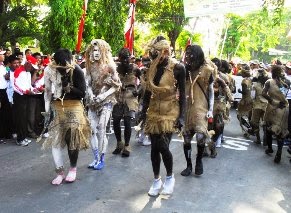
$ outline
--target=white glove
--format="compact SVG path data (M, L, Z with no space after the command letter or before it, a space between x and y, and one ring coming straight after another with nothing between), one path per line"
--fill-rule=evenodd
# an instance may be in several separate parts
M208 111L206 117L209 118L213 118L213 112L212 111Z
M95 98L94 97L95 102L100 103L106 98L106 93L105 95L104 93L99 95Z

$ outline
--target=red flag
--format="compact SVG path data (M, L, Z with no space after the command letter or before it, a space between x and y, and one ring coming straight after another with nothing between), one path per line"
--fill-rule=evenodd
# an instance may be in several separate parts
M134 36L134 28L135 12L136 0L130 0L130 7L128 17L125 26L124 33L125 39L125 43L124 47L128 48L130 50L131 54L133 54L133 50Z
M184 63L186 49L188 46L192 44L191 38L189 37L186 44L185 51L184 51L182 56L182 60Z
M83 29L84 31L85 19L86 13L88 0L84 0L83 11L80 21L78 33L78 35L76 47L76 52L79 53L81 48L82 39Z
M186 51L186 49L190 44L191 46L192 41L191 43L191 38L189 37L187 41L187 43L185 49Z

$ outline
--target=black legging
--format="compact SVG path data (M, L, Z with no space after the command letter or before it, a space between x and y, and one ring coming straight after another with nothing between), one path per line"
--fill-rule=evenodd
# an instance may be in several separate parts
M171 176L172 175L173 165L173 159L172 154L169 149L169 145L171 140L172 134L173 133L169 133L167 134L152 134L150 135L151 143L151 158L153 170L155 178L158 178L160 173L160 166L161 158L160 154L162 155L163 161L166 169L167 175L167 176Z
M288 124L289 138L291 135L291 99L288 99L289 107L289 113L288 120Z
M78 156L79 150L75 149L77 150L70 150L70 146L71 134L71 130L69 129L66 134L65 139L67 145L69 158L70 160L70 166L72 167L76 167L77 165Z
M121 129L120 122L122 118L124 119L124 127L125 125L124 134L125 144L126 146L129 145L130 140L131 136L131 117L127 116L123 117L120 116L118 117L114 117L113 120L113 127L116 138L116 139L119 143L121 140Z

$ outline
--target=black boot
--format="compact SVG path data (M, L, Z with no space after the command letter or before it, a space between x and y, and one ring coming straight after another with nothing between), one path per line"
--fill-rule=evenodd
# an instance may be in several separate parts
M112 153L113 154L120 154L124 147L124 142L120 141L119 142L118 140L117 145L115 149Z
M210 157L212 158L216 158L217 154L216 147L216 145L214 141L212 141L208 144L210 152Z
M261 144L260 134L259 131L256 131L255 133L257 140L254 142L257 144Z
M278 146L276 155L274 159L275 164L276 163L280 163L281 159L282 149L283 148L284 140L280 138L277 138L277 144Z
M264 132L263 137L263 146L267 146L267 142L266 133L266 127L267 126L263 125L263 134Z
M203 173L203 167L202 158L205 146L206 145L197 145L197 152L198 150L196 160L195 170L195 174L198 175L202 175Z
M187 168L182 171L181 174L183 176L189 176L192 172L192 167L191 154L192 148L191 150L191 145L190 143L188 144L184 144L184 153L187 163Z
M280 164L281 158L281 152L277 152L274 159L274 162L278 164L279 162Z
M270 131L266 130L266 142L268 147L265 151L266 154L270 154L273 153L272 144L272 133Z

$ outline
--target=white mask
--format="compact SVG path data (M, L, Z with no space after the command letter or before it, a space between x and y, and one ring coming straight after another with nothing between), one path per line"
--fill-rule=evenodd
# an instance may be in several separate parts
M95 61L99 61L101 58L101 53L99 47L95 46L94 49L93 53L93 57Z

